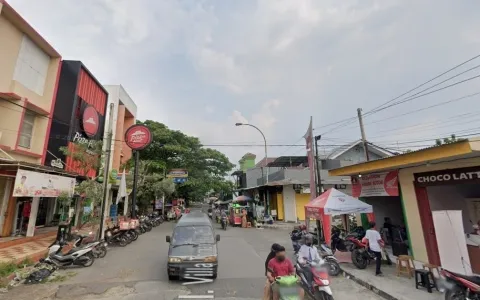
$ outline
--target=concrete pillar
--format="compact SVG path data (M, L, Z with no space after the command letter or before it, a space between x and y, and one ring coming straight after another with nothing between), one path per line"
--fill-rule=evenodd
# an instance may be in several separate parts
M31 210L30 214L29 219L26 236L29 237L34 237L36 219L37 217L38 210L40 198L38 197L34 197L31 206Z

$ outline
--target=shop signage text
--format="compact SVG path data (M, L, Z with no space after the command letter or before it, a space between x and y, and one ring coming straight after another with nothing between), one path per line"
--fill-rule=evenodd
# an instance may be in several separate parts
M152 135L148 127L141 125L133 125L128 128L125 134L125 143L133 150L141 150L147 147L151 143L152 139Z
M466 182L480 181L480 167L471 167L473 168L468 168L450 169L431 172L414 174L414 179L416 184L425 186L432 185L445 185Z
M169 171L166 176L168 178L187 178L188 176L188 171L185 169L173 169Z
M51 160L50 165L53 167L63 169L63 163L60 158Z
M13 197L58 197L63 192L73 195L76 182L75 178L61 176L24 170L18 169L14 185Z
M87 144L88 147L92 147L94 142L94 141L84 137L81 132L76 132L74 136L72 141L76 143L83 144Z
M399 196L398 183L398 171L390 171L392 172L381 173L377 173L360 176L352 176L351 180L352 184L352 196L355 197L386 196Z

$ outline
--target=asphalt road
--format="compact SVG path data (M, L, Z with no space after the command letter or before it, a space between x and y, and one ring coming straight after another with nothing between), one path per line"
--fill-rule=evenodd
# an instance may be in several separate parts
M182 285L182 282L169 282L166 270L168 245L165 241L165 236L170 235L174 224L166 222L150 232L140 236L138 240L123 248L111 248L105 258L96 260L94 264L88 268L70 270L78 273L57 287L51 287L52 293L49 298L44 295L40 299L133 299L137 300L150 299L197 299L237 299L241 300L256 299L261 299L265 280L264 273L264 261L272 243L277 242L291 248L287 231L266 229L246 229L229 227L227 231L222 230L218 227L217 233L221 235L221 240L219 244L219 272L218 277L214 282L197 285ZM352 300L359 299L366 300L381 299L376 295L346 278L339 277L333 279L332 289L336 300ZM23 288L25 292L39 295L40 291L34 287L20 287L16 291L20 293ZM17 294L14 299L22 299L21 294ZM44 284L42 288L47 289L50 284ZM31 297L25 299L36 299Z

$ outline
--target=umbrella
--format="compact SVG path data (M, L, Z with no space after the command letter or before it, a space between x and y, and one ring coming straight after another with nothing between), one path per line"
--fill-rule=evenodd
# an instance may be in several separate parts
M241 195L242 196L238 196L234 201L249 201L253 199L247 196Z

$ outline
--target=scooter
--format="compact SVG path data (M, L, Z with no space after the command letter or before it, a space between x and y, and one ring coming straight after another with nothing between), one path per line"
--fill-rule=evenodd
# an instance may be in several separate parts
M121 231L117 228L109 228L105 230L105 238L108 244L117 244L122 247L125 247L128 243L128 241L123 231Z
M40 260L41 263L45 263L54 265L57 267L65 267L73 265L77 265L85 267L91 266L94 262L94 256L92 251L95 246L99 244L99 242L92 243L85 247L74 248L70 250L67 254L62 254L61 250L67 243L63 241L58 241L60 242L55 242L50 246L47 258Z
M92 233L91 231L88 235L83 235L73 234L72 236L75 240L73 244L73 248L88 247L94 245L94 246L92 250L93 256L96 258L102 258L106 256L107 252L107 246L108 244L104 241L99 241L97 244L97 241L86 241L87 238L91 237Z
M227 217L222 217L221 222L222 229L227 230Z
M454 300L458 299L473 300L480 300L480 276L469 275L465 275L454 273L444 269L442 269L441 274L445 279L445 288L446 286L445 300Z
M337 251L344 252L350 252L354 250L354 240L361 240L365 235L365 230L359 226L355 230L350 233L346 234L345 238L342 238L342 232L345 232L345 230L335 227L332 228L331 243L331 247L333 254Z
M329 266L322 262L309 262L304 259L300 257L297 260L295 267L297 275L301 278L300 283L303 288L310 297L311 298L317 300L333 300L333 294L330 287L329 270Z
M326 263L329 267L329 275L332 276L337 276L340 274L341 270L339 263L336 257L334 256L332 251L324 241L320 245L319 253L322 258L323 259L324 259Z
M276 277L275 279L275 283L277 284L279 295L279 300L296 300L300 299L300 297L298 291L299 287L297 281L298 283L298 277L294 275L289 275L291 276L286 276ZM270 296L271 294L270 300L273 300L273 294L271 291Z

